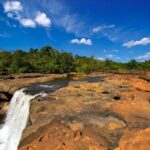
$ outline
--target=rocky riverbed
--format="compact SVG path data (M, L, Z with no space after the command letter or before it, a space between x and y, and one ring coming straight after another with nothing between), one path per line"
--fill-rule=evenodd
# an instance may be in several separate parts
M93 73L89 75L77 75L75 74L71 75L72 79L64 86L54 91L46 97L42 98L37 98L31 101L30 112L27 127L23 133L19 148L19 150L50 150L48 149L57 150L123 150L150 150L150 81L150 74L125 74L103 73ZM30 76L26 75L21 77L16 76L12 79L1 79L0 84L1 93L0 96L0 118L2 122L5 117L5 114L8 109L9 101L15 90L36 83L48 82L50 80L66 77L68 75L44 75Z

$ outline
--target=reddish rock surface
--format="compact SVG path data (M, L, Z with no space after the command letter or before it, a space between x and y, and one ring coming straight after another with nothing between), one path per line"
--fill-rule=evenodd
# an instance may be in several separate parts
M88 76L102 76L101 80L92 82L89 82L80 78L74 74L75 81L70 82L68 85L56 91L44 98L35 99L31 101L29 121L22 137L19 148L21 150L50 150L48 149L57 150L105 150L109 149L126 150L146 150L150 149L149 141L150 133L150 91L149 74L148 74L142 78L139 74L134 75L124 74L109 74L93 73ZM8 85L4 89L11 92L22 86L37 82L43 82L55 78L55 75L52 76L48 75L48 77L38 77L34 79L22 78L7 81ZM0 83L0 87L4 86L4 81ZM22 84L18 81L25 80ZM15 83L17 83L15 87Z
M6 79L0 78L0 92L8 92L12 94L18 89L19 89L32 84L35 83L46 82L50 80L52 80L58 78L64 77L66 76L65 74L61 75L50 74L44 75L45 74L41 75L27 74L26 75L22 74L20 75L15 75L14 74L13 79L8 79L10 78Z
M149 150L150 148L150 128L146 128L148 129L137 131L127 131L123 136L120 141L120 150Z
M89 132L91 131L87 129L81 130L72 130L63 124L61 123L56 122L52 122L46 129L46 131L42 133L42 130L40 131L41 133L38 137L34 136L35 140L30 144L21 147L20 150L52 150L107 150L107 148L106 144L102 138L96 136Z
M125 119L125 121L129 128L140 128L142 129L150 126L150 104L147 102L132 102L124 101L126 102L122 102L114 104L113 104L111 108L113 112L114 112L119 115L120 115L120 116L124 121Z

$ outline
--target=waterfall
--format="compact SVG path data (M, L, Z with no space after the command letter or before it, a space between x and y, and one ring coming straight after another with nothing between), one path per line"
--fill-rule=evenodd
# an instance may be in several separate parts
M32 95L26 95L24 92L25 89L21 89L21 90L16 91L14 95L11 100L10 105L10 107L7 113L7 115L5 121L5 122L0 129L0 150L17 150L22 134L22 133L26 126L29 114L30 100L33 99L38 96L44 96L47 94L42 93L31 96Z

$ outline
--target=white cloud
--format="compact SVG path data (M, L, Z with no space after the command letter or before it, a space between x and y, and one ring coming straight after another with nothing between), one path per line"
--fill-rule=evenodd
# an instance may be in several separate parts
M150 52L148 52L143 55L136 57L136 59L143 60L150 60Z
M95 33L96 33L102 30L103 29L102 26L100 26L93 28L92 32L93 31Z
M21 26L34 28L36 27L36 22L35 24L34 20L30 19L23 19L19 22L23 25Z
M108 58L112 58L116 56L114 55L110 54L105 56Z
M36 23L42 26L46 27L50 27L51 23L51 21L47 16L45 13L39 12L38 12L36 17L35 18Z
M7 15L9 18L17 20L20 20L21 18L20 14L17 12L8 12Z
M122 33L122 29L119 28L121 27L116 27L116 25L112 24L103 24L105 25L101 25L94 27L91 31L91 35L94 35L100 37L104 37L108 39L110 39L108 40L115 42L113 41L121 40L120 36L121 38L123 31Z
M98 57L96 58L95 59L103 61L106 59L102 57Z
M92 33L97 33L104 30L105 29L111 29L115 27L115 25L113 24L109 25L99 25L101 26L94 27L92 31L94 32Z
M76 44L81 44L88 45L92 45L92 40L91 39L87 39L84 38L80 39L73 39L69 42Z
M146 46L146 45L150 44L150 38L144 37L146 38L143 38L140 40L135 41L133 40L123 44L124 47L128 47L129 48L135 46L142 45Z
M23 9L23 8L22 4L18 1L8 1L4 3L3 4L4 12L8 14L7 15L8 17L13 19L18 20L21 18L20 13Z
M38 25L45 27L50 27L51 23L50 17L49 19L46 14L42 12L37 12L35 16L35 10L34 9L33 15L29 16L28 13L26 13L28 9L28 7L24 7L27 9L24 9L21 3L22 2L16 1L8 1L4 3L3 4L4 12L6 13L9 18L19 21L19 22L22 26L28 28L26 27L34 28Z
M122 59L120 57L112 54L109 54L105 56L107 57L105 58L112 59L118 60L116 59Z
M34 28L38 25L45 27L50 27L51 23L51 21L47 16L45 13L39 12L38 12L35 18L36 19L22 19L21 18L20 23L23 25L21 26Z
M85 36L85 37L89 35L89 29L87 25L85 19L83 22L83 18L80 17L77 13L71 12L68 5L64 2L60 0L48 0L50 1L44 0L37 0L40 5L45 8L45 9L50 15L53 21L53 25L54 23L56 27L60 27L62 31L63 28L66 32L75 34L77 36L81 37Z
M6 12L16 11L20 11L24 8L23 7L19 1L8 1L3 4L4 10Z

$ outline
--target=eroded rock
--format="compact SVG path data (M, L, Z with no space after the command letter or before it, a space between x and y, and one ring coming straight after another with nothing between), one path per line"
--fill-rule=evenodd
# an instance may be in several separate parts
M125 133L121 139L120 144L119 142L120 148L122 150L149 150L150 148L150 128L148 128L143 130L137 131L128 131Z
M143 148L150 148L148 143L149 141L145 135L149 136L149 130L144 128L150 128L150 102L149 104L150 94L149 90L150 86L148 81L140 78L138 74L134 75L126 74L106 74L94 73L91 75L90 81L83 79L83 74L81 80L79 77L73 76L76 81L71 81L68 85L57 90L44 98L35 99L31 101L29 121L21 139L20 150L47 150L51 149L56 150L78 150L82 149L86 150L104 150L111 149L132 150L137 149L138 145L142 148L138 150L148 150ZM25 78L13 79L13 81L9 80L9 84L3 88L13 92L17 88L37 82L43 82L56 77L48 75L48 77ZM129 143L134 140L136 144ZM101 75L103 80L98 80ZM5 84L0 82L0 87ZM142 147L143 143L147 146ZM20 82L24 79L23 83ZM139 142L137 139L139 136Z
M33 139L35 140L30 144L21 147L20 150L42 150L40 149L47 150L51 150L49 149L56 150L78 150L82 149L87 150L107 150L107 146L104 140L101 138L97 136L92 134L89 129L83 129L80 131L76 131L72 130L64 125L58 122L51 122L53 123L49 124L46 130L41 132L40 136Z

